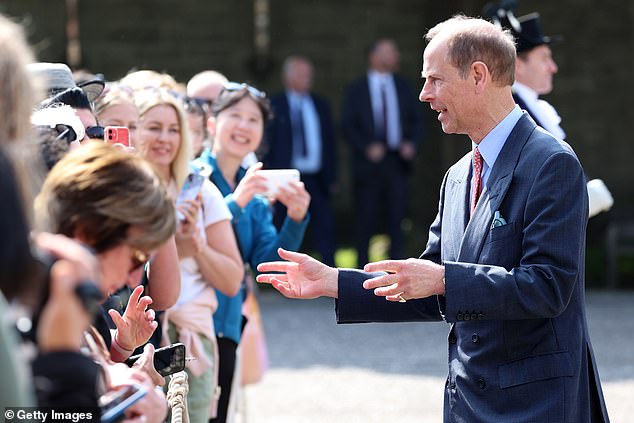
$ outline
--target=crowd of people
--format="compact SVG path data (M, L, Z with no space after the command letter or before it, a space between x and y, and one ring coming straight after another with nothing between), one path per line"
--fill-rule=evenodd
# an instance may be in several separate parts
M162 422L169 416L164 375L155 367L154 353L159 347L183 343L186 353L187 394L186 417L192 423L233 421L235 389L240 385L240 339L247 322L242 308L249 291L249 271L262 262L278 259L277 248L299 249L311 216L308 211L311 197L302 181L290 181L271 193L256 155L273 110L265 93L245 83L234 83L215 71L201 72L184 85L165 73L148 70L133 72L116 82L85 73L74 73L63 63L35 62L21 28L2 16L0 30L3 61L0 103L6 114L1 153L6 234L3 240L2 303L3 373L13 381L3 385L18 388L1 395L8 406L73 406L96 410L124 387L134 386L145 393L124 412L129 421ZM285 217L279 230L274 224L271 203L282 203ZM136 352L142 356L133 363L123 364ZM188 198L180 197L187 189L196 191ZM19 329L22 340L15 339L15 328Z
M234 82L215 70L202 71L185 83L152 69L132 72L117 81L70 69L66 64L36 62L21 27L0 15L0 159L3 239L0 250L0 363L5 380L0 393L7 406L65 406L99 410L114 394L131 385L144 394L123 411L126 421L161 422L169 418L166 378L154 365L157 348L182 342L186 350L187 420L193 423L234 421L241 379L241 341L249 316L244 316L245 299L252 295L252 273L278 271L257 276L291 298L335 297L339 322L444 320L451 323L445 418L450 421L552 421L600 421L607 418L583 310L583 244L588 212L584 173L560 126L557 114L532 97L532 104L520 103L540 68L547 80L557 71L544 34L515 45L509 31L502 30L499 18L507 18L517 40L528 35L506 15L498 15L497 26L483 20L456 16L428 32L422 75L425 81L419 99L432 105L445 132L469 135L474 149L448 171L443 182L438 216L431 228L427 247L419 259L404 260L402 225L407 205L409 174L423 135L422 112L413 88L396 74L400 55L393 39L379 39L368 49L368 73L345 88L342 131L354 151L354 185L358 211L356 242L361 266L368 262L368 242L377 229L380 204L387 208L391 260L365 265L366 272L334 269L335 224L330 197L337 191L335 129L328 100L312 92L313 64L304 56L290 56L282 67L283 92L271 98L248 83ZM273 189L263 169L297 169L302 176ZM299 251L308 229L323 264ZM550 133L538 128L523 110L541 107L534 115ZM537 95L551 89L537 86Z

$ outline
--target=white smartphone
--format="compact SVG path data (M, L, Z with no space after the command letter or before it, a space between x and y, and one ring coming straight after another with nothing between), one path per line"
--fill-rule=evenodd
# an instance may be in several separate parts
M178 206L189 200L194 200L201 190L202 185L206 177L198 173L190 173L187 177L177 199L176 204ZM177 218L181 221L185 221L185 216L177 209Z
M263 194L270 197L276 194L280 186L288 185L291 181L300 182L300 172L296 169L268 169L266 170L258 170L258 174L265 176L267 180L267 192Z

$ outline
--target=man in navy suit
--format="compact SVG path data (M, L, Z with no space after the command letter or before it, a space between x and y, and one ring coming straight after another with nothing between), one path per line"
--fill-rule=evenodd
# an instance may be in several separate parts
M412 164L422 137L422 115L420 105L416 100L415 91L405 79L396 74L400 59L396 44L391 39L379 39L371 46L368 56L369 69L366 75L350 84L346 90L343 108L342 124L343 134L352 147L353 169L353 181L356 203L355 215L356 227L356 245L359 265L368 263L368 247L371 236L377 232L378 217L383 207L387 212L387 227L390 238L390 258L404 258L404 238L401 226L407 211L408 197L408 180Z
M473 149L447 171L441 186L438 214L430 229L427 247L419 259L389 260L365 265L365 272L330 268L302 254L280 250L281 257L291 261L261 264L260 272L280 271L285 273L259 275L259 282L269 282L284 295L296 298L335 297L338 323L445 320L451 325L448 338L448 376L445 387L444 422L556 422L577 423L609 421L588 333L584 289L585 233L588 209L583 170L571 147L542 129L513 102L511 87L514 80L515 48L511 34L484 20L457 16L439 24L427 32L422 75L425 81L419 98L436 111L444 133L467 134Z
M282 72L285 91L271 98L274 118L267 127L266 145L262 159L265 168L276 169L296 168L300 171L302 180L311 196L309 211L311 218L308 237L320 254L324 263L334 266L335 240L335 221L330 201L336 187L336 158L334 140L334 130L330 106L326 99L312 92L313 74L313 65L307 58L299 56L290 56L284 62ZM279 228L286 213L279 201L276 205L275 221Z

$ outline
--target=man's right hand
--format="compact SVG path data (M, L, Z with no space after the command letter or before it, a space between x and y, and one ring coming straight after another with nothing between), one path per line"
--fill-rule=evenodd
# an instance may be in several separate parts
M374 141L367 146L366 153L366 157L370 162L377 163L382 160L385 156L386 152L386 145L379 141Z
M305 254L293 252L279 248L278 253L281 258L289 261L269 262L259 264L257 270L262 273L255 278L259 283L269 283L286 297L291 298L311 299L323 296L338 298L338 269L330 267ZM279 274L268 274L264 272L282 272Z

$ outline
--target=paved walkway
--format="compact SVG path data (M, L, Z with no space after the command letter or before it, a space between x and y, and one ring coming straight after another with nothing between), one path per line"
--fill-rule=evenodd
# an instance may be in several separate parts
M448 325L439 323L336 325L332 299L321 299L309 301L289 300L268 289L261 289L260 301L268 343L270 367L263 381L246 389L244 398L248 423L355 423L441 422L442 399L446 369L446 340ZM589 292L587 300L590 329L612 423L634 422L634 299L634 292Z

